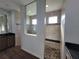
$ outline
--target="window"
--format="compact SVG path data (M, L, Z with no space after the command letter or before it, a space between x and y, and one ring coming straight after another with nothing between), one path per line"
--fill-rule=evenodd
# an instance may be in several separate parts
M32 25L36 25L37 23L37 19L32 19Z
M36 20L37 12L37 8L36 10L37 4L36 6L37 3L35 2L37 1L33 2L30 4L26 6L26 21L25 19L26 23L24 26L24 33L28 35L28 34L32 35L36 35L37 34L36 31L37 19ZM31 8L32 7L34 8Z
M48 20L48 24L54 24L58 23L58 17L56 16L51 16L53 17L49 17Z

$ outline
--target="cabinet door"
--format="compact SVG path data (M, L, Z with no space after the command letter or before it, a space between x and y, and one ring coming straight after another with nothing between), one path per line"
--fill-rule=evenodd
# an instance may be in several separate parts
M2 40L1 39L2 37L0 35L0 52L2 48L2 41L1 43Z
M15 37L16 36L12 35L12 46L15 46Z
M6 37L3 37L2 40L2 48L5 49L7 48L7 41Z
M0 50L3 50L7 48L7 41L6 37L2 36L0 40Z
M15 40L14 36L10 35L12 36L9 36L7 37L8 41L8 47L13 47L15 44Z

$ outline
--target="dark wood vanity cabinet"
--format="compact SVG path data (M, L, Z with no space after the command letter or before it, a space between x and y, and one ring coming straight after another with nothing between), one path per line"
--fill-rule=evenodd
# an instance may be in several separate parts
M7 41L5 37L1 36L0 37L0 50L2 50L6 48L7 46Z
M15 34L13 33L8 33L6 34L0 34L0 51L4 50L8 48L16 46L15 45Z

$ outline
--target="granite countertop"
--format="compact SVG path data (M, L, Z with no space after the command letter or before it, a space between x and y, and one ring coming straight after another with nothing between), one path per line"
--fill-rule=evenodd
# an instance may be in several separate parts
M79 59L79 44L72 43L66 42L65 44L66 46L69 50L73 59Z
M15 33L9 33L11 32L7 33L0 34L0 36L7 35L15 35Z

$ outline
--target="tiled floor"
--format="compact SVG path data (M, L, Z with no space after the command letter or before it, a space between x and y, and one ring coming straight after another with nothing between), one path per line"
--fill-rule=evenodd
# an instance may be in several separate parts
M49 41L45 41L45 59L60 59L60 43L53 42Z

